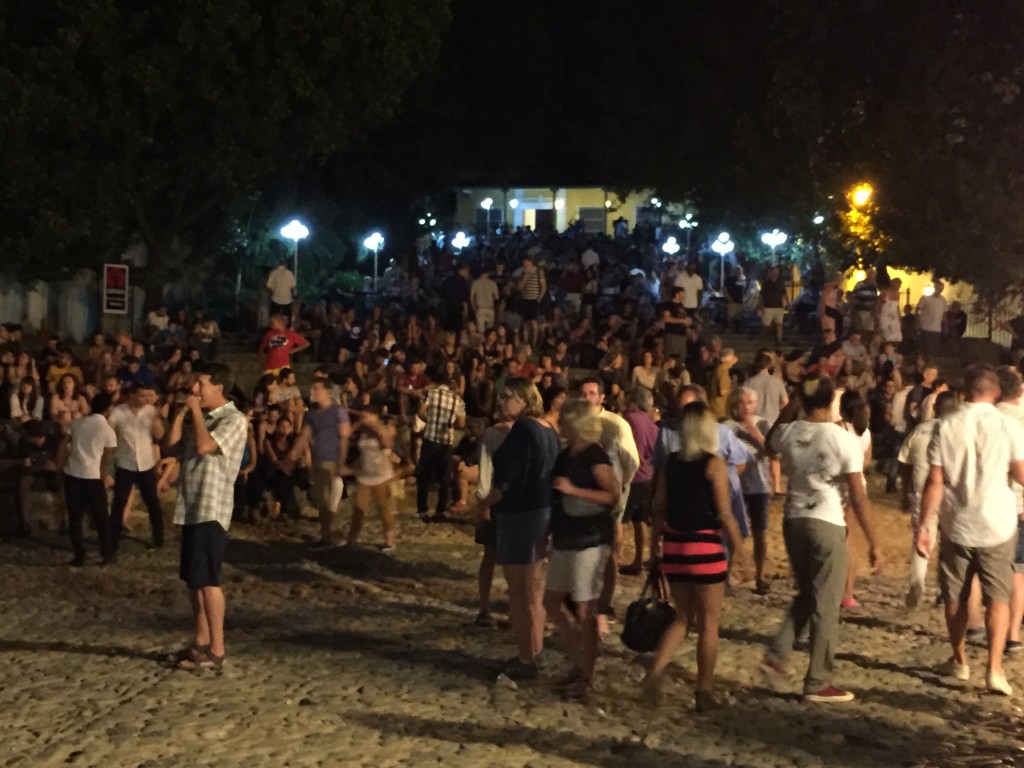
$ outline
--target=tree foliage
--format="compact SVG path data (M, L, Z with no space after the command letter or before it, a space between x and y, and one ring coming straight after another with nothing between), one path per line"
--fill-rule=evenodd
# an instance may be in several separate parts
M405 88L431 64L448 18L448 0L183 0L173 3L120 0L67 0L51 3L7 0L0 40L0 159L6 172L0 190L0 247L29 276L44 275L58 259L69 266L97 263L122 249L136 232L149 247L153 276L170 277L191 258L200 258L221 246L232 206L260 184L287 179L343 150L361 133L393 113Z

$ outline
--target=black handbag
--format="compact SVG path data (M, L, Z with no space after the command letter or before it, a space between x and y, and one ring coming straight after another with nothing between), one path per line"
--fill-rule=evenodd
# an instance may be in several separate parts
M656 650L664 633L676 617L676 612L668 598L668 588L664 578L658 570L652 569L646 581L639 598L630 604L626 612L621 638L624 645L631 650L640 653L648 653Z

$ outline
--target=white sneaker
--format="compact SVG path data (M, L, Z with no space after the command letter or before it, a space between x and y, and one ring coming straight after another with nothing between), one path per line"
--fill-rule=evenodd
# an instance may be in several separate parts
M953 678L962 681L967 681L970 677L970 667L967 663L962 664L956 663L954 658L950 657L947 661L940 665L938 669L939 674Z
M1012 688L1007 681L1005 673L1001 672L995 673L990 671L986 677L986 685L989 692L1007 696L1012 695Z

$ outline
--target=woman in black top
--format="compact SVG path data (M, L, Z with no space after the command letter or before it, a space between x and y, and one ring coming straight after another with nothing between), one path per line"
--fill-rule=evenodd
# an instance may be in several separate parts
M663 553L652 558L652 567L659 567L668 579L678 616L663 636L654 662L643 682L644 693L652 699L657 696L662 674L686 635L689 616L693 616L698 630L696 703L698 711L713 707L711 691L718 644L718 623L729 565L723 546L722 536L724 531L734 558L745 572L750 570L749 556L743 547L739 526L732 512L726 462L718 456L718 426L708 404L698 401L684 407L680 425L681 442L679 451L671 455L657 479L653 504L651 552L657 554L660 545Z
M504 674L514 679L533 679L539 672L535 660L543 645L544 614L540 579L541 563L550 517L553 466L559 451L558 437L553 428L543 418L543 404L536 387L527 379L514 377L507 380L498 397L502 415L515 421L505 440L494 454L492 488L481 504L491 509L496 531L497 564L502 565L508 587L510 619L518 648L518 656L505 667Z
M621 493L621 484L617 482L608 455L599 443L602 433L602 422L596 407L584 400L567 400L561 408L560 423L562 435L569 443L555 461L553 472L554 495L551 522L552 544L549 560L544 606L562 635L571 668L563 682L567 695L577 698L586 696L592 685L599 641L597 602L604 585L604 576L615 539L615 517L612 510ZM566 603L567 598L573 602L570 608Z

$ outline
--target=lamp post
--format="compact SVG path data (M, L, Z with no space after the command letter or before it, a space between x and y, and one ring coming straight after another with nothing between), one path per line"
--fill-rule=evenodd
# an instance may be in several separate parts
M685 230L686 234L686 241L687 253L689 253L691 246L691 231L698 226L699 222L693 219L693 213L686 213L684 219L680 220L679 225L680 228Z
M459 251L470 245L470 240L464 231L461 230L456 232L451 241L451 246L455 249Z
M771 248L773 262L775 255L775 249L779 246L785 243L788 239L788 234L777 229L775 229L770 232L763 233L761 237L762 242Z
M712 251L719 255L720 259L720 292L724 294L725 264L725 256L730 253L735 249L735 243L732 241L728 232L721 232L711 246Z
M298 244L300 240L305 239L309 233L309 229L296 219L294 219L280 229L281 236L293 242L293 273L297 285L298 281Z
M378 258L379 250L383 247L384 241L383 235L379 232L375 231L363 241L364 246L368 249L373 251L374 255L373 289L377 293L378 285Z
M673 256L680 251L680 246L674 236L669 236L666 241L662 246L663 251L670 256Z

